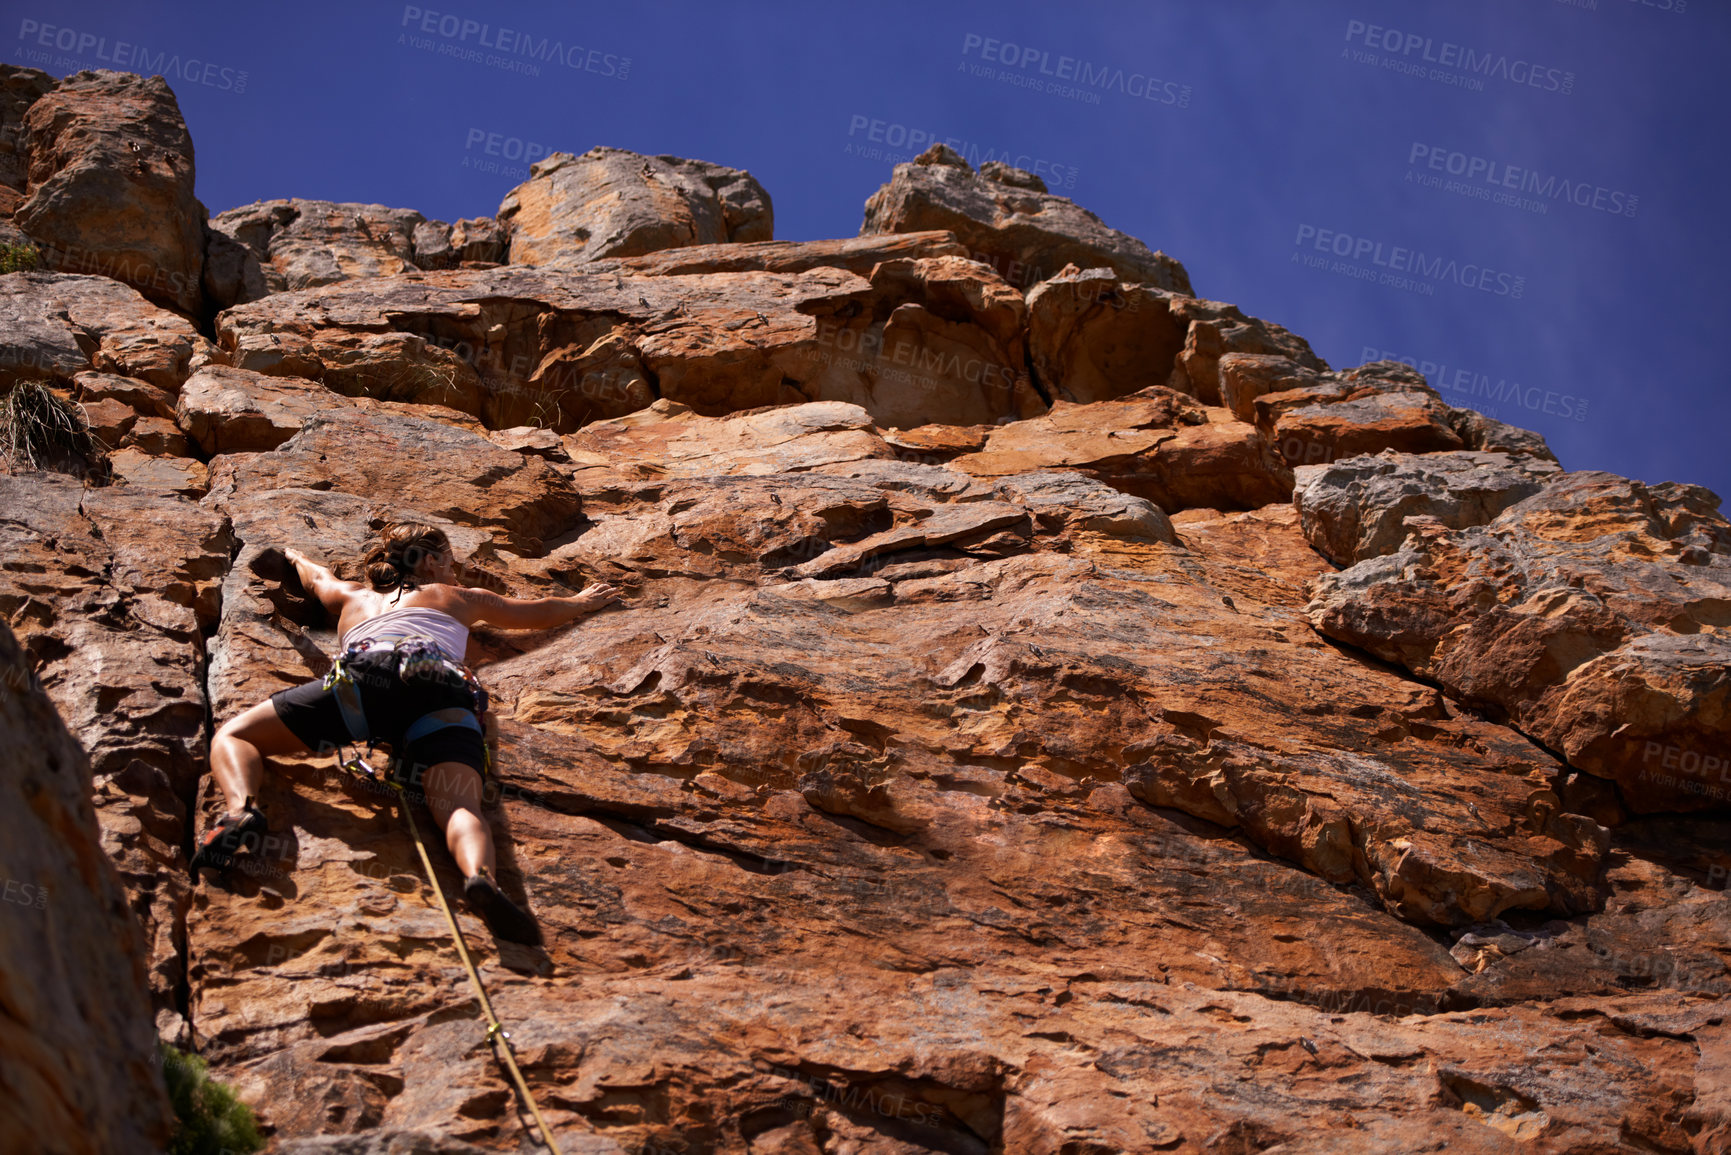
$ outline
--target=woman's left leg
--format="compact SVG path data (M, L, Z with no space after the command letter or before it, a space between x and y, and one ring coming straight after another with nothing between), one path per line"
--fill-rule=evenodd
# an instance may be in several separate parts
M212 742L210 760L212 777L223 792L229 814L239 814L248 797L257 797L262 781L264 756L299 753L309 748L283 723L272 700L267 699L248 709L222 726Z
M224 869L234 864L234 853L244 848L258 854L269 827L261 810L248 809L249 800L256 799L262 784L264 756L303 752L309 747L284 724L272 699L254 705L224 725L212 740L210 758L211 776L225 796L226 812L206 829L187 865L195 886L203 868Z

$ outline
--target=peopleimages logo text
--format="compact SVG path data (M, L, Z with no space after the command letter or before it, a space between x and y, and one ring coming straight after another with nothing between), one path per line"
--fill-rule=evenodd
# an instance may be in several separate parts
M26 18L21 20L18 39L26 44L67 54L74 59L64 63L91 61L146 76L159 75L171 80L197 84L239 94L245 93L249 72L197 58L164 51L153 52L143 45L117 39L112 41L98 34ZM28 52L25 58L44 63L53 63L40 52Z
M1417 369L1439 392L1453 393L1464 398L1494 403L1512 403L1529 410L1576 421L1585 421L1590 400L1581 396L1528 386L1500 377L1493 381L1490 375L1466 367L1451 367L1444 362L1405 356L1370 345L1361 348L1360 363L1382 360L1397 361Z
M1573 91L1574 72L1546 66L1522 59L1511 59L1507 54L1485 51L1448 41L1439 42L1429 36L1349 19L1345 39L1349 44L1360 43L1366 48L1405 58L1417 57L1419 61L1487 78L1498 79L1566 95Z
M1495 160L1414 141L1409 152L1408 164L1462 178L1469 183L1486 185L1553 201L1562 200L1574 205L1616 215L1635 217L1639 201L1636 195L1583 181L1571 181L1553 174L1543 177L1533 169L1501 163ZM1414 179L1409 169L1408 180Z
M1301 223L1294 244L1301 249L1308 245L1316 251L1353 261L1368 261L1372 265L1397 274L1405 274L1435 282L1448 282L1494 295L1520 299L1524 291L1525 278L1472 262L1465 263L1413 249ZM1299 253L1294 253L1294 261L1300 260Z
M469 46L521 58L526 61L557 62L569 68L624 80L628 77L631 58L609 53L503 26L496 27L473 19L413 6L405 6L400 26L431 36L437 36L457 46Z
M1055 65L1048 50L968 33L964 35L963 57L976 54L980 60L1002 64L1024 71L1032 69L1054 81L1067 81L1083 89L1115 90L1127 96L1179 107L1187 107L1192 93L1191 86L1161 79L1141 72L1132 72L1063 55L1058 56Z

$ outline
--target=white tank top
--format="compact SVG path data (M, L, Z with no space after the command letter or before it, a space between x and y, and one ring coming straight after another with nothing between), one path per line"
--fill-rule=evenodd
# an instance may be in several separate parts
M427 607L405 607L386 612L357 624L340 639L339 645L346 646L360 642L391 642L407 638L429 638L454 662L463 665L469 631L466 626L449 614Z

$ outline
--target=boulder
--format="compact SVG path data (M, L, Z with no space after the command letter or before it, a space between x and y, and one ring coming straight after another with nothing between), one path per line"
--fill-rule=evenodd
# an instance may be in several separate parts
M1239 391L1227 402L1221 367L1222 359L1253 357L1292 366L1292 372L1313 374L1327 368L1305 341L1277 325L1244 315L1234 306L1187 297L1153 287L1119 280L1110 270L1067 267L1058 275L1029 291L1029 344L1036 380L1049 395L1079 402L1109 399L1153 385L1166 386L1212 405L1226 405L1242 420L1254 420Z
M1405 453L1435 453L1461 449L1508 454L1556 462L1542 435L1502 423L1471 410L1449 407L1416 370L1394 361L1374 362L1338 373L1275 355L1226 354L1220 361L1222 400L1238 419L1256 423L1293 466L1312 465L1389 450Z
M393 275L414 268L416 228L428 223L419 212L373 204L342 203L294 198L263 201L225 211L209 219L211 255L205 274L207 292L216 310L278 292L316 287L352 278Z
M1428 518L1455 530L1486 524L1511 505L1533 495L1562 472L1554 460L1489 452L1464 451L1410 454L1386 450L1375 456L1357 456L1328 465L1301 466L1294 470L1296 480L1293 498L1306 537L1319 552L1341 566L1394 552L1407 534L1407 518Z
M692 245L628 257L595 260L594 268L614 268L647 274L670 276L749 271L797 273L820 267L842 268L868 280L880 261L947 256L968 257L968 251L947 231L937 230L915 233L801 241L763 241Z
M1068 199L1025 184L1009 183L978 173L947 145L935 144L910 162L895 165L892 181L880 187L867 201L859 236L948 229L975 259L989 264L1018 291L1055 275L1072 263L1083 269L1111 268L1121 279L1187 295L1192 291L1183 266L1162 252L1151 252L1140 240L1106 226L1099 217Z
M1267 394L1312 389L1320 383L1321 374L1311 367L1279 354L1228 352L1220 355L1217 361L1220 403L1243 422L1254 423L1257 419L1255 400Z
M769 194L747 171L671 156L650 156L602 145L580 155L556 152L532 165L530 179L512 189L501 203L496 219L508 236L510 264L518 265L585 262L608 257L627 257L690 245L767 241L773 238L773 212Z
M988 161L981 164L978 170L980 177L1015 187L1029 189L1043 194L1049 191L1043 179L1035 173L998 161Z
M182 387L177 402L179 421L206 455L272 450L298 432L309 417L331 406L334 396L316 383L293 377L270 377L244 370L212 365L193 375Z
M24 115L19 150L28 156L26 194L13 213L15 222L38 248L48 269L115 278L158 304L190 316L201 311L205 208L194 196L195 168L192 142L173 92L162 78L102 70L73 73L33 101Z
M1454 413L1416 370L1397 362L1382 360L1337 373L1328 372L1285 380L1294 387L1255 396L1249 403L1257 425L1293 466L1324 463L1390 449L1405 453L1439 452L1466 448L1454 425Z
M1483 525L1461 529L1409 516L1405 541L1397 551L1318 578L1308 614L1316 629L1436 682L1464 701L1501 716L1587 773L1615 781L1624 800L1638 813L1725 807L1731 800L1731 761L1725 753L1731 729L1731 648L1719 631L1731 591L1731 525L1718 513L1718 498L1700 487L1644 484L1602 473L1565 473Z
M417 225L413 234L415 265L428 270L459 267L471 267L503 263L507 250L507 239L503 229L493 217L463 218L451 225L439 220L424 221Z
M1121 281L1117 273L1104 267L1082 271L1070 266L1058 275L1035 286L1027 293L1029 349L1035 380L1048 397L1078 403L1107 400L1151 386L1167 386L1186 339L1186 323L1173 315L1167 293L1152 285Z
M173 392L195 367L211 358L216 350L185 318L151 304L133 289L110 277L21 271L0 277L0 389L21 378L69 382L79 373L90 369L135 378Z
M1291 497L1292 475L1257 429L1226 419L1221 410L1206 410L1187 396L1156 386L1115 400L1079 405L1058 401L1045 416L1000 425L987 434L983 448L950 459L949 467L979 478L997 478L1050 469L1074 470L1170 511L1203 506L1221 509L1252 509Z
M1534 431L1523 429L1488 417L1471 409L1451 408L1448 415L1448 422L1465 446L1473 450L1508 453L1553 461L1557 460L1542 435Z
M1026 309L1022 296L979 263L949 256L929 258L899 258L880 262L871 270L871 296L857 315L837 314L819 319L815 350L782 358L805 393L815 398L858 403L885 426L911 426L938 421L954 424L988 423L1008 418L1035 416L1046 408L1027 375L1024 336Z
M350 279L395 275L412 270L486 266L500 262L504 255L504 236L498 223L487 217L460 220L454 225L427 219L417 211L372 204L342 203L294 198L257 202L220 213L209 221L204 287L212 309L224 309L275 293L322 286Z
M1173 388L1193 395L1209 405L1225 404L1220 369L1221 358L1233 353L1283 357L1305 369L1326 373L1328 365L1313 353L1307 341L1277 324L1248 316L1235 306L1225 303L1178 296L1168 300L1173 317L1184 327L1184 346L1178 355L1169 385Z

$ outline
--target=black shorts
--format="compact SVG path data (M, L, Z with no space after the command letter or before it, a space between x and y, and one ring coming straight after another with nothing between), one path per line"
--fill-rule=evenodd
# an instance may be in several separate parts
M410 726L433 711L460 709L473 718L474 699L465 688L424 680L404 682L393 674L387 677L356 676L355 682L373 743L390 746L398 775L418 781L420 776L411 773L417 766L423 771L443 762L462 763L485 775L486 761L483 734L464 725L445 725L404 745L403 735ZM355 744L334 691L325 689L320 679L271 694L270 700L283 724L311 750L321 753L334 752L338 746Z

